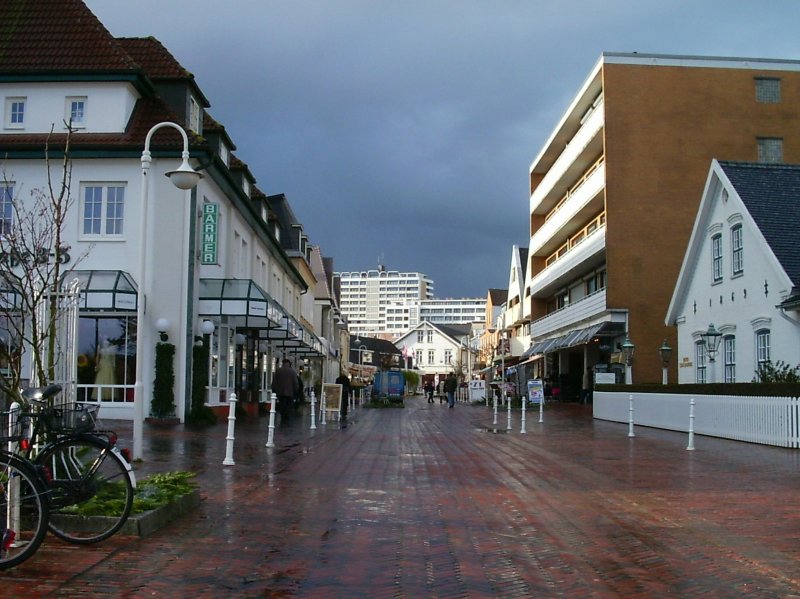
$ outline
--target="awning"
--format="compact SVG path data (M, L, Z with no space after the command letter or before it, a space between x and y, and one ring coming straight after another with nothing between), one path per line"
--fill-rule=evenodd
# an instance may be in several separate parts
M295 354L304 354L308 356L324 355L323 345L318 337L306 329L263 289L250 279L199 279L198 315L209 317L226 317L228 324L237 328L258 329L258 339L277 343L277 347L290 351Z
M81 309L92 310L137 311L137 288L130 274L119 270L74 270L66 273L62 276L62 286L78 279L81 289Z
M544 339L537 342L522 355L526 358L538 354L542 354L560 349L578 346L588 343L596 337L613 337L623 334L625 330L625 323L621 322L616 322L606 321L592 326L574 330L562 336Z

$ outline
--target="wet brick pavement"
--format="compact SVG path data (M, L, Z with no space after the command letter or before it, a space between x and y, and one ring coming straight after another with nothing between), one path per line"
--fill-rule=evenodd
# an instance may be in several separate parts
M226 422L205 430L145 428L145 461L137 467L138 477L157 471L190 470L197 472L203 500L198 509L148 538L116 537L91 548L69 546L49 537L36 555L20 567L0 574L1 597L319 597L323 598L594 597L800 597L800 452L696 436L696 452L686 451L687 435L637 427L635 438L627 438L627 425L592 420L589 407L565 404L546 407L543 424L529 411L525 435L519 433L519 412L513 415L513 431L506 431L507 413L501 412L495 428L489 408L460 404L453 409L415 397L402 409L358 409L346 430L331 422L313 431L299 419L276 429L276 448L266 449L267 418L236 422L235 466L224 467ZM124 440L131 430L117 422Z

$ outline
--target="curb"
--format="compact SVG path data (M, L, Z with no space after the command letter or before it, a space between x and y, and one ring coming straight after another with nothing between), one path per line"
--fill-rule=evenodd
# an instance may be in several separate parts
M117 534L144 537L148 536L184 515L197 508L200 504L201 499L199 490L195 489L189 493L178 497L173 502L143 513L131 515Z

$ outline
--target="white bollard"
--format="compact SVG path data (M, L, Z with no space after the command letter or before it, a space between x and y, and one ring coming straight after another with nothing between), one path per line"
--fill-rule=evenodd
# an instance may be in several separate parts
M633 402L633 396L631 393L629 396L629 428L628 437L635 437L634 430L634 418L633 411L634 413Z
M270 410L268 430L268 439L265 447L274 447L274 435L275 427L276 411L276 407L277 397L275 393L271 393Z
M694 417L695 399L692 397L690 400L689 425L689 433L687 450L691 451L695 449L694 444Z
M539 404L539 423L543 423L543 412L544 398L543 395L540 399Z
M521 425L520 434L526 434L526 405L528 401L528 397L523 395L522 400Z
M324 388L321 393L320 410L320 425L326 425L326 394Z
M510 431L512 428L511 421L512 417L511 408L512 401L511 403L510 397L507 402L507 428L506 430Z
M316 399L314 390L312 388L311 393L311 421L310 430L317 430L316 421Z
M231 394L229 401L229 407L228 424L226 440L226 455L222 465L236 465L233 458L234 438L234 431L236 418L235 413L237 398L235 392Z
M497 401L497 397L494 393L493 396L493 425L497 425L498 408Z

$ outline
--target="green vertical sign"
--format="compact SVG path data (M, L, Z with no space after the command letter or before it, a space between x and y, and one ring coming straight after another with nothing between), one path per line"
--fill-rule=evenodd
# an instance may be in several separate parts
M203 203L202 222L201 264L218 264L218 253L217 249L218 231L218 203Z

